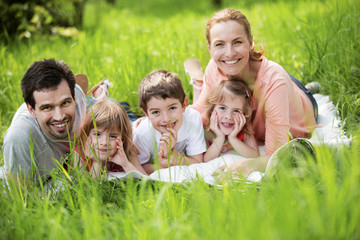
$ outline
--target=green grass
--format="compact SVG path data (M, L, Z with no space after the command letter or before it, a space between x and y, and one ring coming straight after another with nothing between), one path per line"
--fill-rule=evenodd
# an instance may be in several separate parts
M259 184L246 184L242 182L231 182L221 189L207 185L200 181L182 185L173 185L133 181L121 182L94 181L75 172L72 182L64 181L65 190L53 193L37 188L20 196L13 188L11 192L1 181L0 190L3 194L0 200L0 239L107 239L111 238L130 239L342 239L360 239L360 218L360 169L359 142L356 137L350 148L342 147L335 149L324 146L316 147L317 163L308 162L309 174L303 179L291 177L286 170L281 170L275 179L268 179ZM113 7L99 1L90 1L86 7L84 28L75 39L44 36L34 39L0 44L0 145L14 113L23 101L20 86L22 76L33 61L49 58L63 59L75 73L87 73L91 87L105 76L111 80L110 96L116 99L129 102L135 112L141 113L138 107L137 88L142 78L154 69L166 69L180 74L187 95L191 98L191 89L183 68L184 59L198 57L205 67L209 59L204 35L206 22L214 11L209 0L190 1L140 0L134 1L120 1ZM334 1L234 1L226 0L223 6L241 9L251 22L255 42L263 44L267 58L279 63L290 73L305 82L317 80L324 86L324 91L338 107L341 118L346 121L345 129L349 135L359 136L358 125L360 113L360 70L359 41L360 7L356 0ZM1 153L0 166L4 162Z

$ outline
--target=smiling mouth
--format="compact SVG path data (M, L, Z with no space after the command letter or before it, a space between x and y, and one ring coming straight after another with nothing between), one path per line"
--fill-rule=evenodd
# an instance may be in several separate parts
M104 153L108 152L108 149L99 149L99 152ZM109 149L109 151L110 151L110 150Z
M223 60L222 62L226 64L227 65L232 65L238 62L239 61L241 60L239 59L235 59L237 60Z
M58 131L65 131L67 127L68 123L68 121L64 122L58 123L52 123L51 125Z
M235 125L232 123L222 123L222 125L226 128L231 128Z
M172 122L174 123L163 125L160 126L164 128L167 130L172 129L170 128L174 129L176 124L176 122Z

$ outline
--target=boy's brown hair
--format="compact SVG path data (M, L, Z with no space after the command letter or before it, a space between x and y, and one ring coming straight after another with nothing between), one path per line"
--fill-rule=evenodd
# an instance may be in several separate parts
M174 98L179 100L183 106L185 99L186 95L183 88L181 81L177 74L164 70L154 70L145 77L141 82L139 86L139 103L144 112L147 112L147 104L150 100L153 97L165 99L170 98Z

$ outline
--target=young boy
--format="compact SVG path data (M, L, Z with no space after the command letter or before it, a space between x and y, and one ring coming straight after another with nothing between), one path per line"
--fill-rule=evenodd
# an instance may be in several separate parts
M144 169L149 174L155 170L154 159L158 159L161 168L166 168L170 166L182 164L186 165L203 162L203 154L206 150L201 114L195 110L186 107L188 100L184 91L180 80L176 74L163 70L155 70L146 76L139 85L139 98L140 106L147 117L145 118L134 131L134 143L140 152L138 158Z

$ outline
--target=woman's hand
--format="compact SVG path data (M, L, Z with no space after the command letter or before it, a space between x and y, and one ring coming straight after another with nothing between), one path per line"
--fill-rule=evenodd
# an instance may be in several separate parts
M242 160L230 163L219 168L215 171L213 175L216 176L220 175L220 177L223 175L231 174L232 177L239 177L243 179L246 179L249 175L250 173L254 171L258 171L265 172L268 161L270 157L270 156L266 155L254 158L249 158Z
M234 177L236 178L240 177L242 179L246 179L252 171L255 171L253 162L252 164L253 159L248 159L240 161L230 163L219 168L215 171L213 175L222 177L221 176L230 174L234 179Z

